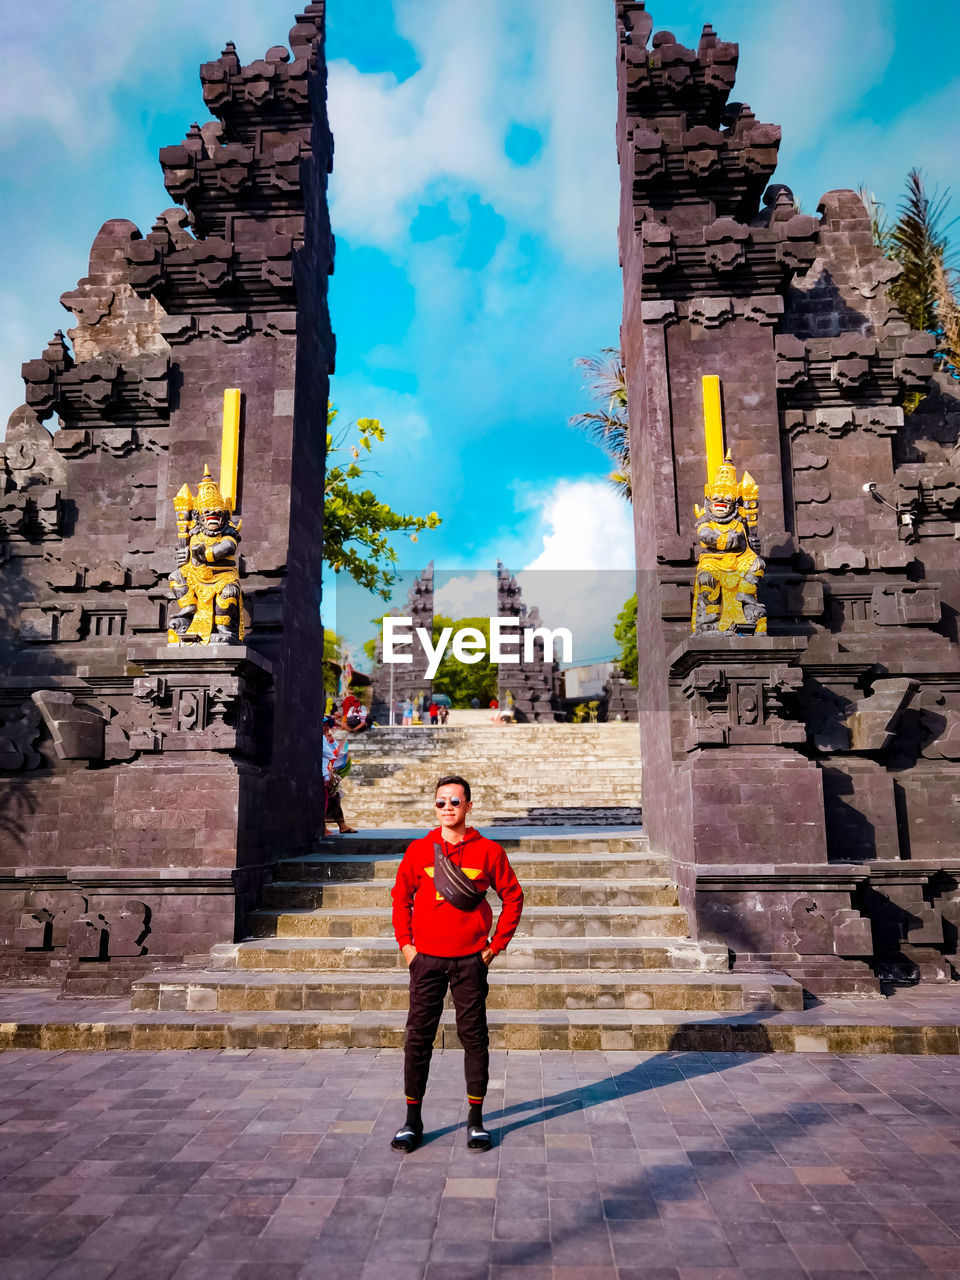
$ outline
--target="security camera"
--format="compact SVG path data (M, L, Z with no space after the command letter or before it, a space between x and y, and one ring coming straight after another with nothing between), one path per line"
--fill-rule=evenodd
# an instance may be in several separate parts
M873 493L876 489L876 482L867 482L862 485L862 490L867 493Z

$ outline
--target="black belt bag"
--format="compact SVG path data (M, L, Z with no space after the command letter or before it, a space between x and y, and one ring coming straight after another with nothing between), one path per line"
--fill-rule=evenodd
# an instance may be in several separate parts
M440 844L434 843L434 884L437 892L448 902L455 907L466 912L474 911L486 897L486 892L477 890L470 878L445 855Z

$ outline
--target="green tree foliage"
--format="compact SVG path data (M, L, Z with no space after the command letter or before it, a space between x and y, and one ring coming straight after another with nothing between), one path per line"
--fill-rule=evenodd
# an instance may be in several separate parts
M433 682L434 691L449 696L454 707L468 707L475 696L484 708L497 696L498 680L498 668L489 660L489 618L471 617L456 620L436 614L433 621L433 641L437 640L443 627L452 627L454 632L466 627L473 627L484 636L487 650L479 662L472 664L462 663L453 657L448 646Z
M624 677L636 684L638 679L637 614L637 597L635 593L624 605L616 620L614 628L614 638L618 646L619 653L618 664Z
M323 669L324 691L329 695L336 695L339 687L340 668L343 660L342 653L343 638L333 631L325 628L324 632Z
M600 705L599 700L581 701L574 708L571 717L571 721L576 724L593 723L598 720L599 710Z
M362 454L370 454L374 443L383 443L385 430L377 419L359 419L356 424L357 442L349 447L350 462L338 463L335 456L344 449L352 428L348 427L335 441L331 430L338 411L330 405L327 418L327 466L324 494L324 557L337 574L344 571L360 586L388 600L396 576L392 570L398 559L391 539L394 534L405 534L415 544L422 529L434 529L442 522L436 511L424 516L401 515L377 499L372 490L358 484L369 474L359 463Z
M569 420L570 424L583 427L606 452L615 465L607 477L621 495L629 501L631 497L629 419L628 421L626 377L621 351L617 348L603 348L599 356L578 358L573 362L584 372L584 386L589 396L604 407L575 414Z
M901 275L889 285L888 294L905 318L914 328L929 332L936 341L936 365L956 378L960 378L960 287L957 270L951 257L948 231L954 220L947 221L949 193L927 192L921 171L913 168L907 176L906 187L894 221L888 219L884 206L862 188L860 194L870 213L874 239L885 255L902 265Z

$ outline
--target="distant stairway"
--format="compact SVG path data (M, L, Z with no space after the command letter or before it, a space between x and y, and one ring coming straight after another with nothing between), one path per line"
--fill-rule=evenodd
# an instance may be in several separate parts
M577 725L497 725L433 727L379 728L350 738L351 771L343 784L343 808L350 825L363 829L431 826L433 787L440 773L459 773L472 783L474 806L473 821L478 825L638 825L640 821L640 751L637 725L613 723Z
M673 1046L672 1036L696 1010L696 1018L802 1008L802 988L785 976L730 973L726 947L690 940L686 916L661 859L652 854L642 833L591 831L561 835L534 828L501 838L526 893L524 912L517 936L490 969L489 1019L494 1047L537 1049L562 1048L653 1049ZM250 1024L255 1043L295 1047L395 1047L402 1044L407 998L407 974L390 925L390 889L408 837L370 835L327 840L318 853L281 862L244 941L213 947L208 970L155 973L135 983L132 1006L154 1021L190 1025L198 1043L216 1043L218 1025L240 1024L241 1039ZM438 1041L457 1047L451 1013L445 1013Z

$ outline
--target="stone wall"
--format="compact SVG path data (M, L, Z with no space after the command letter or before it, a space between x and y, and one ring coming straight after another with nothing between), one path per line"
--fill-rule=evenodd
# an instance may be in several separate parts
M853 191L828 192L814 217L797 212L789 187L770 184L781 132L731 99L739 50L705 26L697 49L686 49L668 31L656 33L642 2L618 0L618 145L622 179L620 246L625 288L622 342L628 376L638 571L639 700L644 769L644 819L653 841L672 855L684 899L701 937L728 942L738 967L783 966L815 991L876 990L879 982L955 977L960 859L953 830L960 771L960 666L956 627L960 598L956 574L958 383L932 376L931 339L906 325L885 292L899 270L873 246L869 216ZM695 515L706 478L701 377L721 378L727 446L759 483L769 637L690 637ZM918 390L927 398L906 421L902 403Z
M324 4L313 3L296 19L289 42L244 67L233 45L200 69L204 101L215 117L160 153L165 185L178 206L164 211L145 235L123 219L106 222L92 245L89 274L61 298L76 324L24 367L25 405L12 416L0 457L0 974L63 979L72 990L105 990L151 962L204 952L213 942L228 940L277 853L307 846L322 825L319 731L322 708L320 594L326 405L335 349L325 299L334 254L325 197L333 150L325 110ZM240 549L246 616L245 645L168 649L166 631L176 531L172 496L219 461L223 390L243 392L239 510L244 519Z

